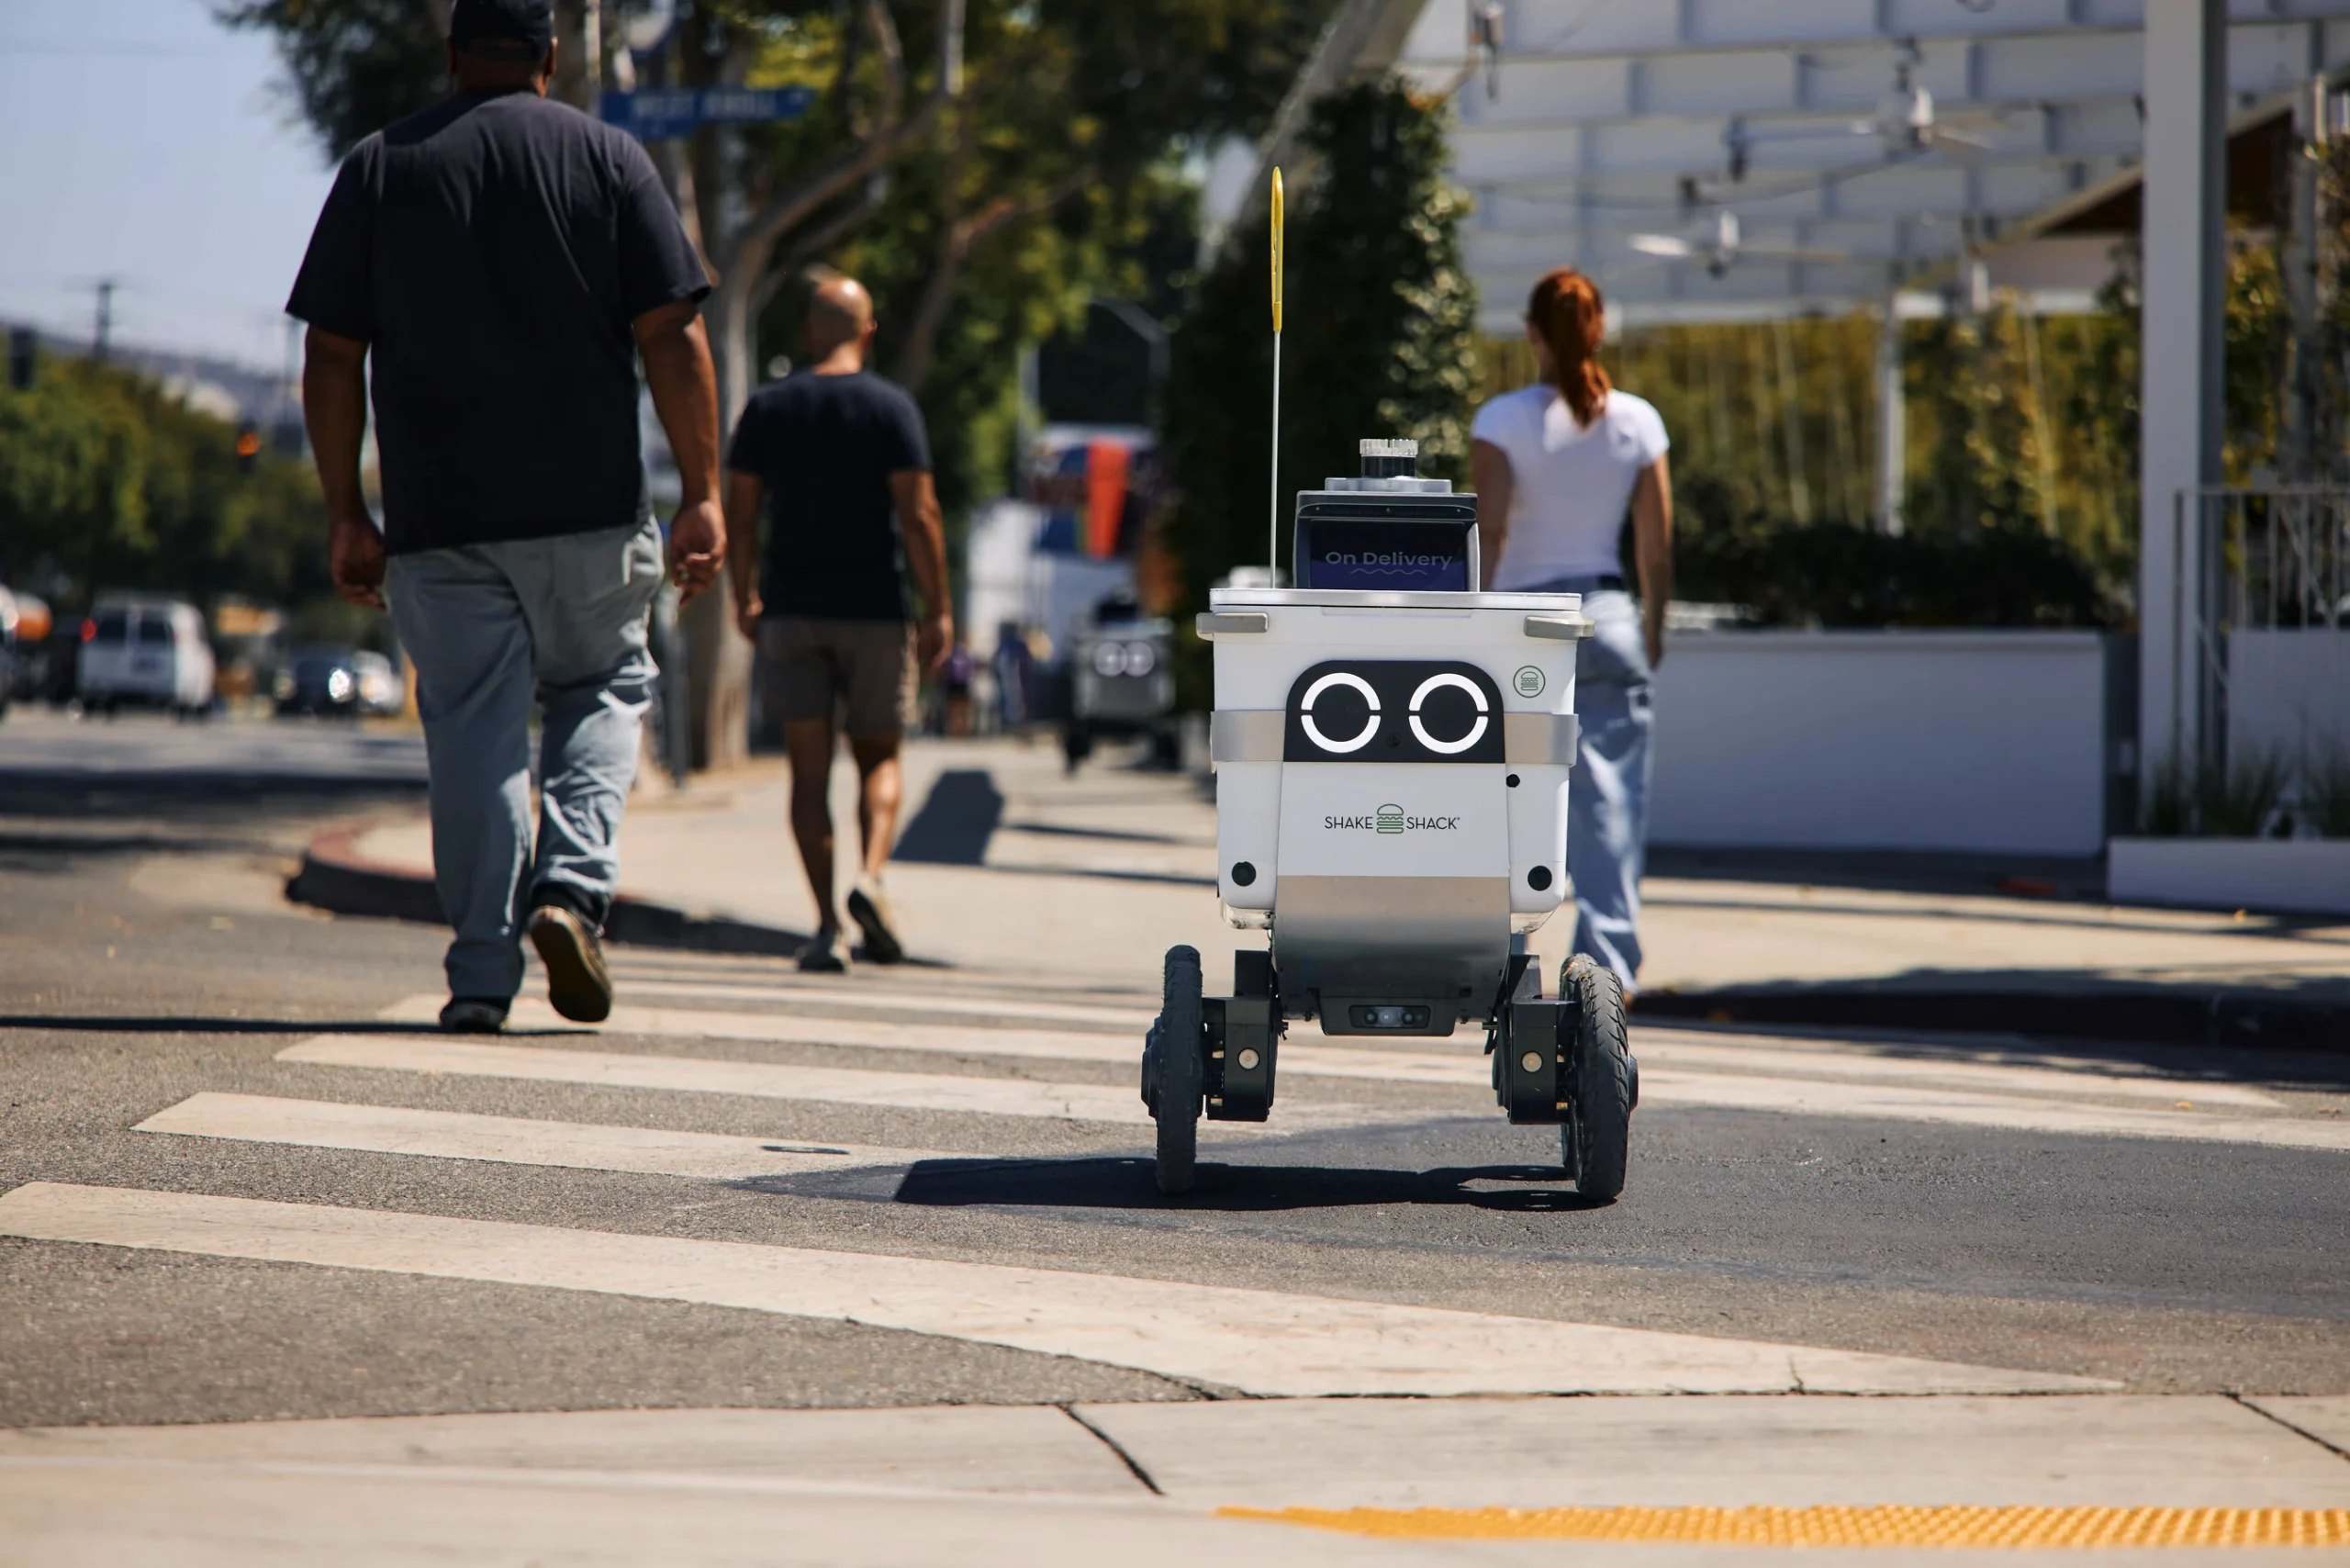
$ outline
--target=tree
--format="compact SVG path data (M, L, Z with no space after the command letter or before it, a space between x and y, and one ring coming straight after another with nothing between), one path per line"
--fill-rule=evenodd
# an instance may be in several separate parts
M648 69L649 81L671 86L802 85L817 94L814 110L794 123L703 127L687 140L653 149L715 281L705 310L730 424L759 376L762 321L771 342L790 342L787 286L813 263L845 259L884 276L884 367L914 385L931 411L1005 413L1020 344L1069 320L1136 219L1170 149L1260 128L1315 38L1326 0L697 0ZM276 32L306 116L337 151L380 123L430 102L441 90L441 0L240 0L220 12L226 21ZM722 765L741 754L749 653L723 611L724 593L711 593L688 617L700 755ZM562 16L583 17L586 0L566 0Z
M184 407L151 380L124 368L84 361L51 361L28 390L0 390L0 579L60 573L69 585L65 598L82 602L102 588L154 588L207 599L231 592L266 600L295 601L330 589L319 538L323 510L314 476L304 463L263 451L244 473L235 454L237 426Z
M1296 200L1287 244L1280 532L1286 551L1290 497L1332 475L1356 472L1356 440L1372 435L1419 440L1424 474L1465 478L1471 400L1478 384L1473 287L1461 263L1458 231L1467 201L1445 183L1447 109L1417 101L1399 80L1353 86L1315 106L1305 140L1322 171ZM1180 498L1170 527L1192 604L1204 607L1208 587L1237 565L1266 560L1271 353L1266 229L1263 220L1204 281L1174 338L1168 397L1168 447Z

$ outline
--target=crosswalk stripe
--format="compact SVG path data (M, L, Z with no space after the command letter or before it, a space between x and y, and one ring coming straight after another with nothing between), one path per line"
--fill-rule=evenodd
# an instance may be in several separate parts
M1135 1088L1012 1079L921 1074L467 1042L416 1036L319 1036L277 1053L280 1061L853 1104L1147 1126L1150 1118ZM1419 1121L1425 1116L1361 1106L1317 1103L1297 1105L1280 1126L1214 1122L1203 1126L1204 1136L1272 1134L1379 1121Z
M1736 1044L1718 1043L1709 1036L1651 1027L1639 1028L1636 1051L1644 1064L1774 1075L1816 1074L1841 1081L1860 1080L1968 1086L1997 1093L2116 1097L2174 1103L2185 1097L2199 1104L2226 1104L2266 1111L2281 1108L2275 1095L2246 1086L2114 1071L1949 1058L1925 1054L1893 1056L1859 1051L1807 1049L1770 1036L1749 1036Z
M1128 1367L1259 1395L1824 1392L2012 1394L2112 1388L2090 1380L1910 1359L1406 1305L1011 1266L554 1227L173 1193L34 1182L0 1195L0 1235L507 1283L703 1304L859 1323Z
M772 1002L871 1012L934 1014L980 1018L1083 1024L1126 1030L1137 1036L1150 1026L1156 1010L1116 1009L1041 1002L1013 1002L959 994L947 997L872 992L851 994L831 988L700 980L627 980L618 985L623 996L672 1000L707 999L729 1002Z
M966 1158L923 1150L576 1123L207 1092L196 1094L139 1123L134 1130L220 1139L548 1167L733 1180L875 1166L908 1166L925 1159Z
M2350 1128L2338 1120L2289 1117L2224 1117L2189 1110L2160 1111L1870 1083L1850 1083L1671 1070L1650 1070L1643 1067L1640 1087L1643 1105L1696 1106L1968 1126L2015 1131L2239 1144L2328 1152L2350 1151Z
M2320 1150L2350 1150L2350 1125L2315 1118L2215 1116L2201 1109L2119 1107L1967 1088L1968 1083L2015 1085L2077 1095L2110 1094L2230 1104L2275 1105L2257 1091L2206 1094L2221 1086L2112 1074L1709 1045L1644 1027L1635 1032L1634 1048L1643 1058L1642 1103L1936 1123L2019 1131L2232 1143ZM1139 1060L1137 1039L1053 1030L972 1029L790 1015L622 1006L605 1026L618 1034L867 1047L925 1055L1088 1061L1129 1066ZM1284 1043L1278 1060L1283 1076L1490 1089L1490 1062L1472 1039L1463 1038L1454 1055L1356 1047L1304 1039ZM570 1028L543 1000L519 999L512 1020L520 1027ZM412 998L387 1011L401 1021L431 1017L438 999ZM1271 1126L1301 1130L1296 1110L1276 1107ZM1775 1067L1840 1075L1836 1079L1774 1076ZM1133 1114L1091 1119L1147 1120L1137 1097L1126 1096ZM1746 1071L1681 1070L1676 1062L1745 1068Z
M1109 1036L1060 1031L896 1023L868 1018L827 1017L779 1011L754 1013L621 1004L600 1026L605 1033L661 1037L729 1039L771 1043L850 1046L946 1055L1027 1057L1139 1064L1143 1033ZM572 1030L579 1027L560 1017L543 999L518 997L509 1014L510 1027ZM387 1022L423 1023L436 1018L442 1000L430 995L408 998L380 1014Z

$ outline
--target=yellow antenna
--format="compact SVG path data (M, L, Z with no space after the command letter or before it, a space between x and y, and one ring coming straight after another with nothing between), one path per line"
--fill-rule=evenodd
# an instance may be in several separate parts
M1270 207L1270 225L1271 308L1273 336L1273 373L1271 404L1271 447L1272 453L1269 532L1269 566L1277 572L1280 516L1279 439L1284 219L1283 184L1278 166L1271 173Z

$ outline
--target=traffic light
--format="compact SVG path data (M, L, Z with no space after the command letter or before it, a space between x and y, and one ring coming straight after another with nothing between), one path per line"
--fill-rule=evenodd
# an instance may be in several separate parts
M256 431L249 425L240 427L234 446L237 466L240 473L250 474L254 470L261 449L261 440Z
M30 327L12 327L9 331L8 354L8 383L11 388L21 391L29 389L35 378L38 362L38 336Z

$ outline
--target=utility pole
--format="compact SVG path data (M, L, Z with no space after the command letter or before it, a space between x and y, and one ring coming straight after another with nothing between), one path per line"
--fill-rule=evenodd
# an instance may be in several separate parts
M96 297L95 328L94 357L103 363L108 357L112 326L112 300L118 283L113 278L102 278L95 283Z

